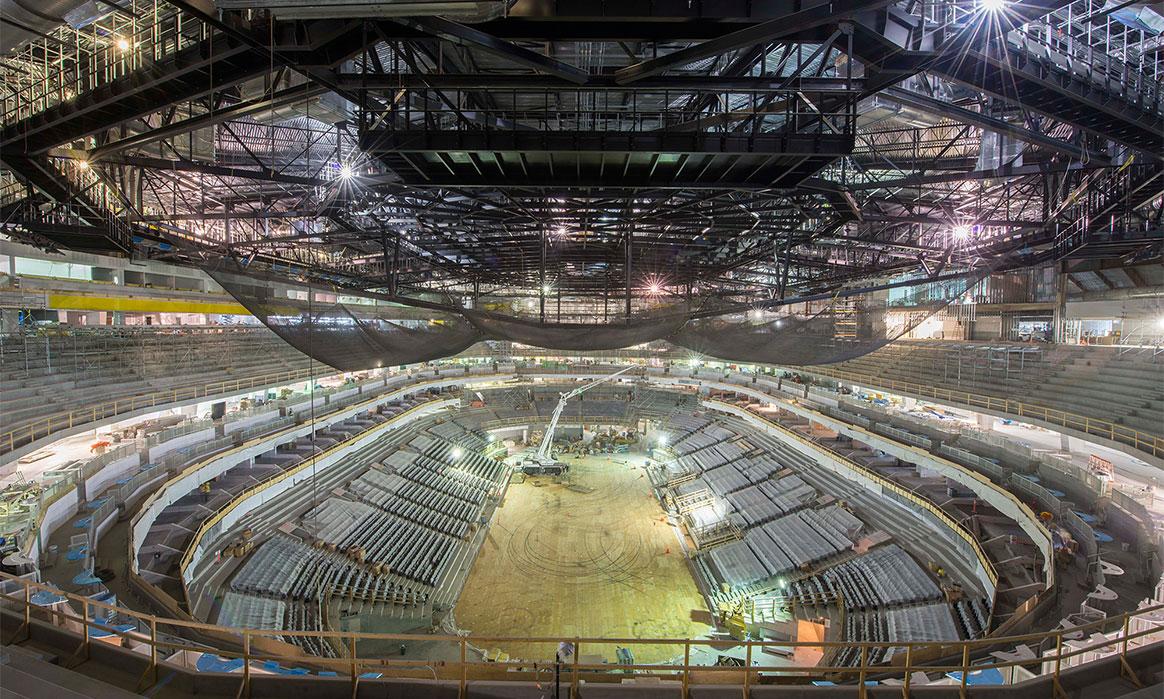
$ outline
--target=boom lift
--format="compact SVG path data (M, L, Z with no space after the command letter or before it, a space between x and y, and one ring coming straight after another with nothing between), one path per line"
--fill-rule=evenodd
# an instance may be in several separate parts
M560 393L560 399L552 415L541 442L533 455L525 457L521 463L521 470L528 474L537 474L541 473L556 474L561 473L568 469L566 465L554 459L551 452L553 441L554 433L568 400L598 385L610 381L632 369L634 366L628 366L610 375L598 379L565 393Z

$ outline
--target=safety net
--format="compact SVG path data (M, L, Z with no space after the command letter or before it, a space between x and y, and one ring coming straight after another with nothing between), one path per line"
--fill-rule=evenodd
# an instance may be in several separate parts
M952 275L945 279L905 280L868 290L844 291L789 303L729 304L717 299L687 301L604 322L583 323L543 322L540 318L460 306L448 297L442 303L410 301L308 286L289 277L265 274L220 263L205 270L259 320L298 350L343 372L418 363L455 355L483 340L502 340L559 351L610 351L663 339L702 358L780 365L815 365L845 361L873 351L909 333L931 315L966 294L987 273Z

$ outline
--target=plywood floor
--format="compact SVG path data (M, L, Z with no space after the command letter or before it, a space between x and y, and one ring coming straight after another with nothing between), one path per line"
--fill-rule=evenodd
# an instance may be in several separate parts
M686 638L709 632L707 608L690 573L672 528L666 524L642 467L642 456L620 455L612 458L592 457L570 459L572 483L594 491L583 494L544 477L511 484L455 609L457 624L478 639L489 636L631 638ZM514 658L536 660L553 658L555 644L504 643L481 640L474 643L488 650L499 649ZM682 655L682 647L636 644L630 647L637 662L656 662ZM581 647L580 657L597 656L615 662L615 646Z

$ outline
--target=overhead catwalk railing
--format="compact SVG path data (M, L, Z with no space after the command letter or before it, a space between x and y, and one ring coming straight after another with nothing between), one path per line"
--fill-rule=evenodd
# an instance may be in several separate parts
M13 89L0 95L0 124L7 125L40 113L56 105L70 102L80 94L101 88L137 70L174 56L193 46L199 45L210 36L211 28L199 18L180 12L176 5L158 0L132 0L127 3L93 3L92 14L74 22L79 26L64 22L44 33L30 35L31 40L7 57L0 67L0 75Z

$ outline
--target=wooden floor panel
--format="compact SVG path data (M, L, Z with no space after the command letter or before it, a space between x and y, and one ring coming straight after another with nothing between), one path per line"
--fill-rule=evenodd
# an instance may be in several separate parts
M708 632L706 608L674 534L652 492L639 455L569 459L572 487L541 477L511 484L454 612L458 626L471 632L474 639L490 636L634 638L687 638ZM553 658L554 644L510 644L473 640L487 650L499 649L515 658L534 660ZM655 662L682 655L682 647L631 645L636 662ZM581 648L581 656L601 656L614 663L615 646Z

